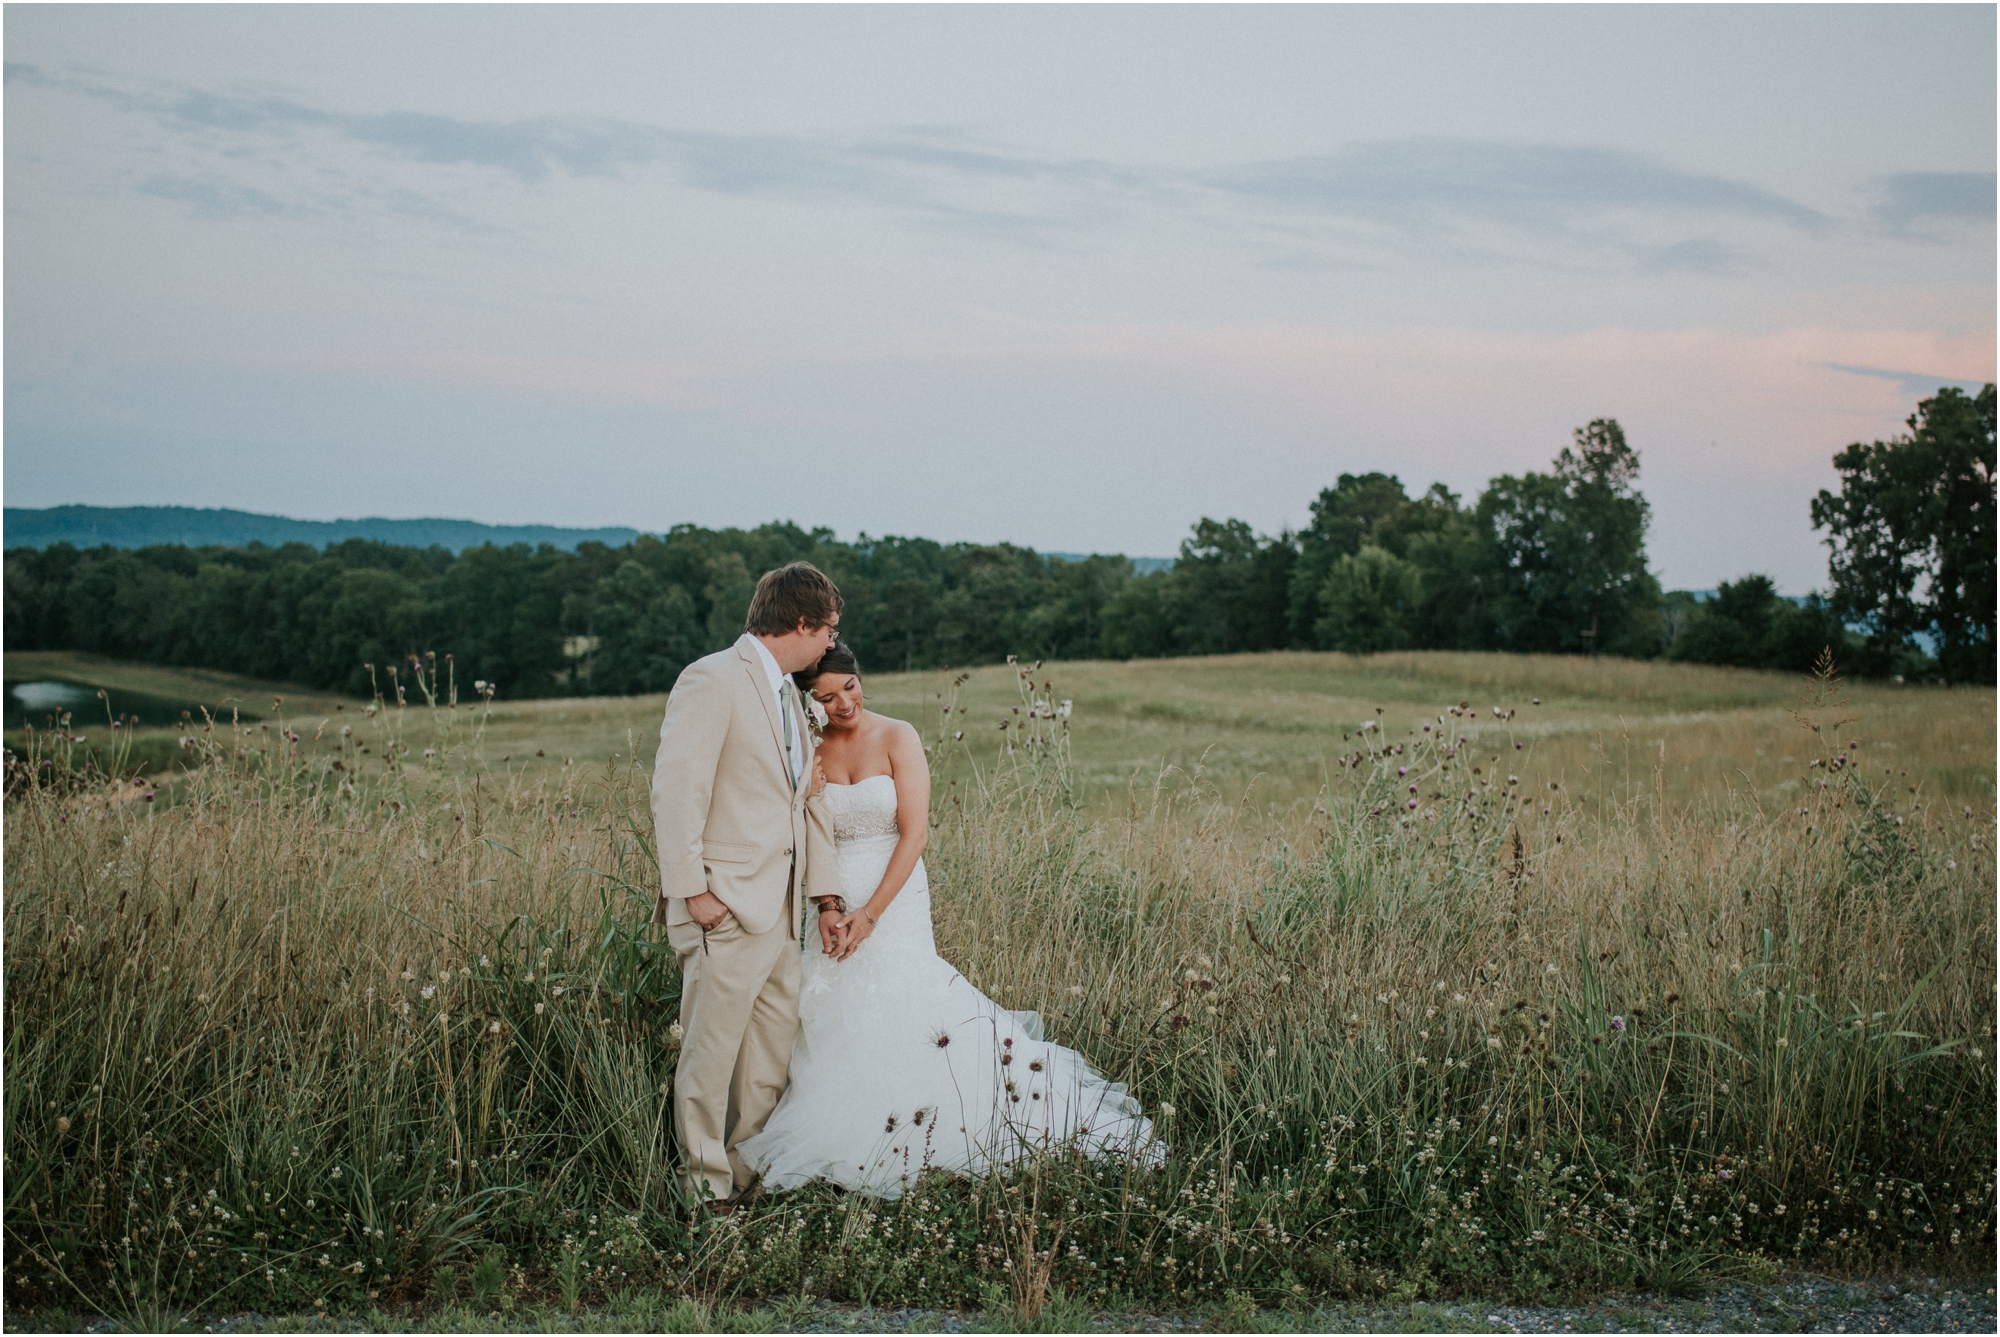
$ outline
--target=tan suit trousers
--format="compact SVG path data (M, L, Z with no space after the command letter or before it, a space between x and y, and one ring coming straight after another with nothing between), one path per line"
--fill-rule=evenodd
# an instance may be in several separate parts
M784 914L762 934L747 931L733 913L705 934L693 921L669 924L668 938L682 965L680 1020L684 1032L674 1087L674 1125L684 1158L683 1185L695 1199L733 1197L747 1187L752 1176L736 1149L739 1143L761 1131L784 1091L797 1030L802 969L795 886L787 892Z

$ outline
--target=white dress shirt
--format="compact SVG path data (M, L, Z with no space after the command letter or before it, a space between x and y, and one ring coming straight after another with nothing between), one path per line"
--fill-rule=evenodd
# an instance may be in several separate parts
M764 669L771 691L779 709L781 738L785 729L784 719L787 708L784 689L790 681L790 675L782 673L777 661L760 639L750 632L744 634L752 643ZM790 725L791 740L788 749L788 764L794 785L803 777L803 742L800 736L802 728L799 719L793 718Z

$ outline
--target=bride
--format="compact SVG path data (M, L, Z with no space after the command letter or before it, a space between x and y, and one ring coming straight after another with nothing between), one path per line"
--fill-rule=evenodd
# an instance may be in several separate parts
M807 887L817 909L819 952L807 952L800 1001L801 1026L784 1096L760 1133L739 1143L738 1152L768 1188L782 1191L821 1177L849 1189L894 1199L925 1168L977 1173L1058 1143L1080 1146L1088 1154L1134 1154L1155 1165L1165 1156L1137 1102L1074 1051L1044 1040L1038 1013L1002 1010L935 952L929 888L922 859L928 831L930 777L921 740L912 725L865 710L858 662L845 643L836 643L815 666L793 677L826 714L809 809L813 837L835 843L840 888Z

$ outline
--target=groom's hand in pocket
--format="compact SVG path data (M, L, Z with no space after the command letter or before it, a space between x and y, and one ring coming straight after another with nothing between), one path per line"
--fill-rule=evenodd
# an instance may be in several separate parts
M712 930L722 923L730 913L727 906L711 892L705 891L687 899L687 910L694 922L704 931Z

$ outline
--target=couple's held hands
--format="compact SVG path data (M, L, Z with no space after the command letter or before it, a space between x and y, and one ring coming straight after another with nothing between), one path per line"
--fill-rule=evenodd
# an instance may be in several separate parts
M874 930L877 921L869 917L864 906L847 913L837 901L822 902L819 914L819 926L825 953L837 961L846 961Z

